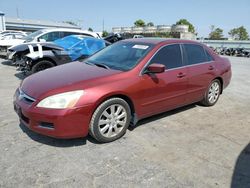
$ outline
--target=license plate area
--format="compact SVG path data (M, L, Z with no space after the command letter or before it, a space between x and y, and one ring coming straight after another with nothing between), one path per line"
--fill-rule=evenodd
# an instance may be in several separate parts
M24 121L25 123L29 124L29 118L27 118L27 117L23 115L21 107L15 104L14 107L14 108L20 119Z

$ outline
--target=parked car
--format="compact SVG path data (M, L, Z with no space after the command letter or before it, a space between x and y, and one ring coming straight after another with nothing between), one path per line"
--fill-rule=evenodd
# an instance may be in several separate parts
M22 33L6 33L8 34L4 34L0 35L0 40L6 40L17 39L21 39L25 37L26 36L28 36L26 34Z
M2 35L9 34L22 34L27 35L27 33L22 31L10 30L7 30L0 32L0 38Z
M111 33L106 37L103 39L111 43L115 43L116 42L124 39L122 35L119 33Z
M99 35L93 32L76 29L56 28L52 28L54 29L45 29L39 30L29 35L22 39L16 40L9 41L11 40L9 40L5 42L0 41L0 54L6 57L7 55L7 51L11 46L18 45L23 43L38 42L51 42L64 37L71 35L85 35L90 37L99 38L100 38Z
M145 39L132 39L120 41L107 47L81 62L76 62L67 64L43 71L30 76L23 80L20 86L16 91L14 97L14 108L18 115L22 123L35 132L57 138L68 138L83 137L90 133L94 138L100 142L109 142L117 139L124 135L129 125L135 125L138 120L147 117L192 103L199 102L206 106L212 106L217 102L224 89L229 85L231 77L231 66L229 60L216 54L210 49L204 45L197 42L185 40L163 39Z
M134 35L133 38L144 38L144 36L142 35Z
M51 67L61 65L70 62L84 59L102 49L110 44L102 39L97 39L92 37L88 37L79 35L72 35L61 39L56 40L52 43L43 43L39 44L33 43L29 44L28 47L29 53L24 56L22 63L23 71L27 72L31 71L31 73L35 73ZM18 47L26 48L19 45Z

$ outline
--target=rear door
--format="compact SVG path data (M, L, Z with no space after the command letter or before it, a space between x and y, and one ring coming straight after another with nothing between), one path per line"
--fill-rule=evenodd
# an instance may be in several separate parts
M184 104L185 102L185 98L187 83L187 71L186 67L183 67L183 60L182 55L181 48L179 44L171 44L161 48L153 57L150 61L148 65L155 63L162 64L166 66L165 72L157 74L144 74L141 76L140 87L142 88L139 93L142 112L145 116L154 114L171 109L175 108Z
M214 79L215 75L215 63L212 57L204 48L204 47L198 44L183 44L183 49L185 56L185 62L187 69L188 75L187 96L187 103L190 103L199 101L203 99L205 92L209 85L212 80Z

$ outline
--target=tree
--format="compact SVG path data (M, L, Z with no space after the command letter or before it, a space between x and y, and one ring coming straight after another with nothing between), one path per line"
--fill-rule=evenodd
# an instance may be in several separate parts
M102 37L104 37L108 36L108 32L104 30L102 34Z
M150 26L148 27L154 26L154 23L152 22L148 22L146 26Z
M93 31L93 30L90 26L88 29L88 31L94 32Z
M194 27L188 20L184 19L180 19L180 20L176 22L176 25L188 25L189 27L188 31L192 33L195 33L195 28Z
M216 28L212 30L209 35L209 39L216 40L221 40L223 37L223 30L220 28Z
M233 38L237 40L248 40L249 36L247 31L244 26L240 26L242 27L234 28L231 30L230 30L228 34Z
M144 27L145 26L145 22L143 20L139 19L140 20L136 20L134 23L134 26L137 27Z

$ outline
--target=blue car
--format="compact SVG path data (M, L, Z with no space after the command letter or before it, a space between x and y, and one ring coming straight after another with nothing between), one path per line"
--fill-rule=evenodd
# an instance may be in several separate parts
M60 39L53 41L55 42L34 43L30 43L22 44L23 46L18 45L21 50L26 52L22 59L22 71L27 72L35 73L51 67L63 64L70 62L84 59L111 44L104 40L91 37L88 37L80 35L71 35ZM18 49L14 50L18 52Z

